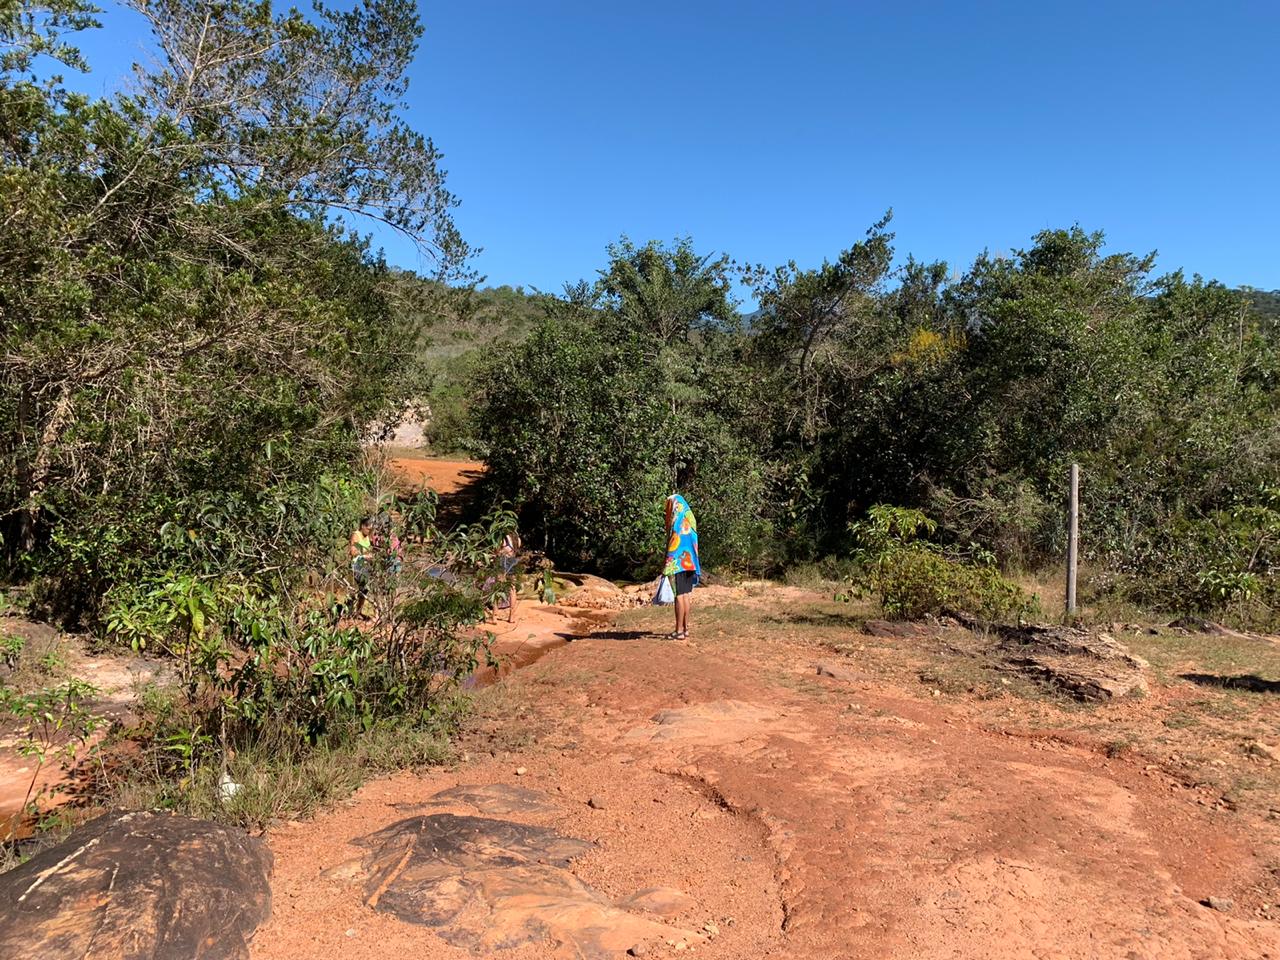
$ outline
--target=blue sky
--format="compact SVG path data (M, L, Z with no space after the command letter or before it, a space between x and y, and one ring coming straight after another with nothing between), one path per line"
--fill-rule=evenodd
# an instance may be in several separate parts
M426 35L412 72L409 116L444 152L464 236L484 251L476 264L490 282L558 290L563 281L595 276L608 242L625 233L637 241L691 235L699 248L752 262L816 264L862 237L867 226L892 206L899 254L966 267L980 251L1023 247L1037 230L1074 224L1107 232L1109 250L1159 251L1158 269L1184 268L1231 284L1280 289L1280 3L1270 0L1112 2L754 2L520 2L422 3ZM95 72L75 85L94 93L111 92L146 45L131 15L111 9L104 30L82 42ZM410 248L387 237L387 258L404 266L418 266Z

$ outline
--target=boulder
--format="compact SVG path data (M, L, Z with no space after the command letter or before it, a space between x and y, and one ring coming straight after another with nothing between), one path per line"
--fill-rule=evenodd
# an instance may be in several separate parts
M407 812L427 806L462 805L469 806L484 814L503 816L514 814L549 814L557 811L557 806L542 792L503 783L493 783L482 785L461 785L439 791L432 796L426 804L403 804L396 807Z
M249 940L271 913L270 875L273 858L264 843L239 829L201 820L153 812L116 812L99 818L74 831L67 839L0 877L0 956L66 960L108 957L127 960L247 960Z
M828 661L822 661L812 664L816 675L844 682L855 682L865 680L866 676L858 671L838 662Z

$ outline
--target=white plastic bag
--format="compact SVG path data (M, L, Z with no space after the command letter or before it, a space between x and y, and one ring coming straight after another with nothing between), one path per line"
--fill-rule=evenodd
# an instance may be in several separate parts
M655 605L670 605L674 603L674 595L670 578L664 575L659 578L659 582L652 603Z

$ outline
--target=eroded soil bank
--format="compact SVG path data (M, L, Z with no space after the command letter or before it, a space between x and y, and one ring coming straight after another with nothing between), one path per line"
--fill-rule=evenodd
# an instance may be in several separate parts
M666 614L635 610L613 624L589 624L528 605L524 632L536 641L542 619L595 632L557 648L479 695L478 714L453 768L370 783L348 804L313 822L283 825L269 837L276 860L273 915L252 943L255 960L294 960L329 955L353 958L577 957L684 954L721 958L1123 958L1129 960L1280 957L1280 928L1268 916L1277 896L1275 829L1206 799L1206 791L1134 750L1117 754L1001 723L992 719L1038 708L1005 691L981 698L941 695L927 684L898 682L871 666L881 652L851 625L824 623L821 636L785 625L761 634L769 610L802 609L805 596L782 588L755 599L749 631L740 592L715 588L698 592L702 628L687 645L658 640Z

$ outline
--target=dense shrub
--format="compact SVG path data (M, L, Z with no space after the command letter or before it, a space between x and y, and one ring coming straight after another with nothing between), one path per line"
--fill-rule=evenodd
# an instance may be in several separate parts
M480 525L445 532L434 525L434 503L392 505L369 564L368 605L376 614L370 625L355 626L339 618L350 611L331 593L300 604L241 580L176 575L133 590L116 590L108 600L107 636L173 659L179 683L144 700L142 725L126 734L143 745L143 762L111 790L143 790L173 806L199 810L232 758L243 756L264 759L295 777L316 763L314 751L367 752L360 744L370 734L404 737L406 743L448 732L454 713L453 690L488 659L489 634L477 629L488 607L509 588L509 578L496 568L496 548L515 518L499 512Z
M1266 628L1273 624L1280 608L1280 489L1265 486L1232 507L1195 519L1178 515L1168 524L1152 530L1142 530L1125 556L1116 558L1109 576L1116 593L1134 603L1178 613L1220 613L1242 625Z
M371 629L347 627L316 589L348 566L341 547L361 510L377 503L375 479L362 467L361 438L425 393L416 308L434 311L473 279L433 144L401 120L410 64L422 29L412 0L381 0L341 10L317 1L306 12L238 1L152 0L128 4L148 30L150 56L125 91L100 100L72 93L47 71L50 57L78 70L87 66L66 35L94 26L95 8L84 0L0 4L0 452L0 565L53 615L174 660L180 683L141 735L147 767L172 797L218 780L238 754L272 755L283 767L359 741L366 731L434 724L454 687L483 653L483 638L470 630L503 581L493 575L494 526L447 534L403 508L396 511L423 539L372 588L379 617ZM359 233L372 222L397 231L437 266L431 281L408 291Z
M524 341L500 353L478 378L475 409L478 432L488 454L488 482L494 500L512 502L526 531L561 564L626 576L652 575L663 554L664 499L680 485L695 509L708 562L761 567L772 551L770 526L764 515L766 473L755 448L740 437L733 418L736 385L725 380L728 364L715 344L728 335L716 325L722 321L724 291L703 277L653 282L660 289L606 297L629 282L643 283L633 271L620 269L594 292L582 286L562 300L547 303L552 314ZM670 264L654 248L618 254L636 259L646 270L701 269L677 249ZM668 319L667 342L645 311L669 295L680 302L659 312Z
M81 57L58 33L92 25L92 7L80 0L60 0L56 17L9 4L0 14L0 222L0 444L9 468L0 473L0 555L11 578L36 578L53 613L94 624L104 594L116 586L178 575L245 578L270 591L301 572L316 543L328 543L334 530L310 522L330 494L323 486L353 480L363 431L420 392L413 322L395 303L393 277L353 229L371 216L438 253L442 281L465 275L466 246L457 238L434 147L397 118L406 69L421 28L411 2L386 0L353 15L317 4L309 17L232 0L211 13L205 4L174 0L133 5L153 34L156 59L139 69L129 92L94 101L28 72L40 50L81 68ZM183 59L197 44L203 56Z
M860 567L851 582L852 591L869 593L876 598L887 615L909 619L959 612L994 621L1025 617L1038 609L1035 600L1001 575L989 553L963 558L923 538L936 532L937 524L919 511L879 505L872 508L865 519L855 523L852 530L857 549L855 558Z
M639 569L663 548L663 500L670 491L669 445L664 441L669 415L659 401L656 378L633 346L608 344L591 329L576 329L548 320L525 342L499 357L486 373L479 401L479 428L489 451L487 481L498 499L509 500L520 515L525 532L565 566L593 566L621 574Z
M548 536L548 546L571 562L626 570L654 548L655 498L687 462L698 468L686 490L705 525L707 556L717 563L769 573L855 548L849 524L879 502L927 510L940 524L933 541L946 547L948 561L978 543L1008 568L1060 565L1066 544L1065 495L1070 463L1082 464L1082 550L1101 587L1153 606L1225 613L1247 592L1253 617L1269 616L1275 571L1240 569L1242 560L1221 558L1224 520L1264 486L1275 486L1280 453L1280 341L1237 291L1177 273L1153 278L1153 257L1106 252L1102 235L1075 228L1040 232L1030 247L1007 256L982 255L958 278L944 264L909 261L896 270L887 217L833 261L817 267L743 268L761 309L740 323L725 308L721 266L687 248L616 246L597 286L580 285L558 304L555 337L568 362L557 362L543 333L482 373L481 419L500 497L519 503L531 524L552 531L572 510L579 482L587 505L575 534ZM961 576L934 556L903 555L901 577ZM501 397L512 382L517 403Z

